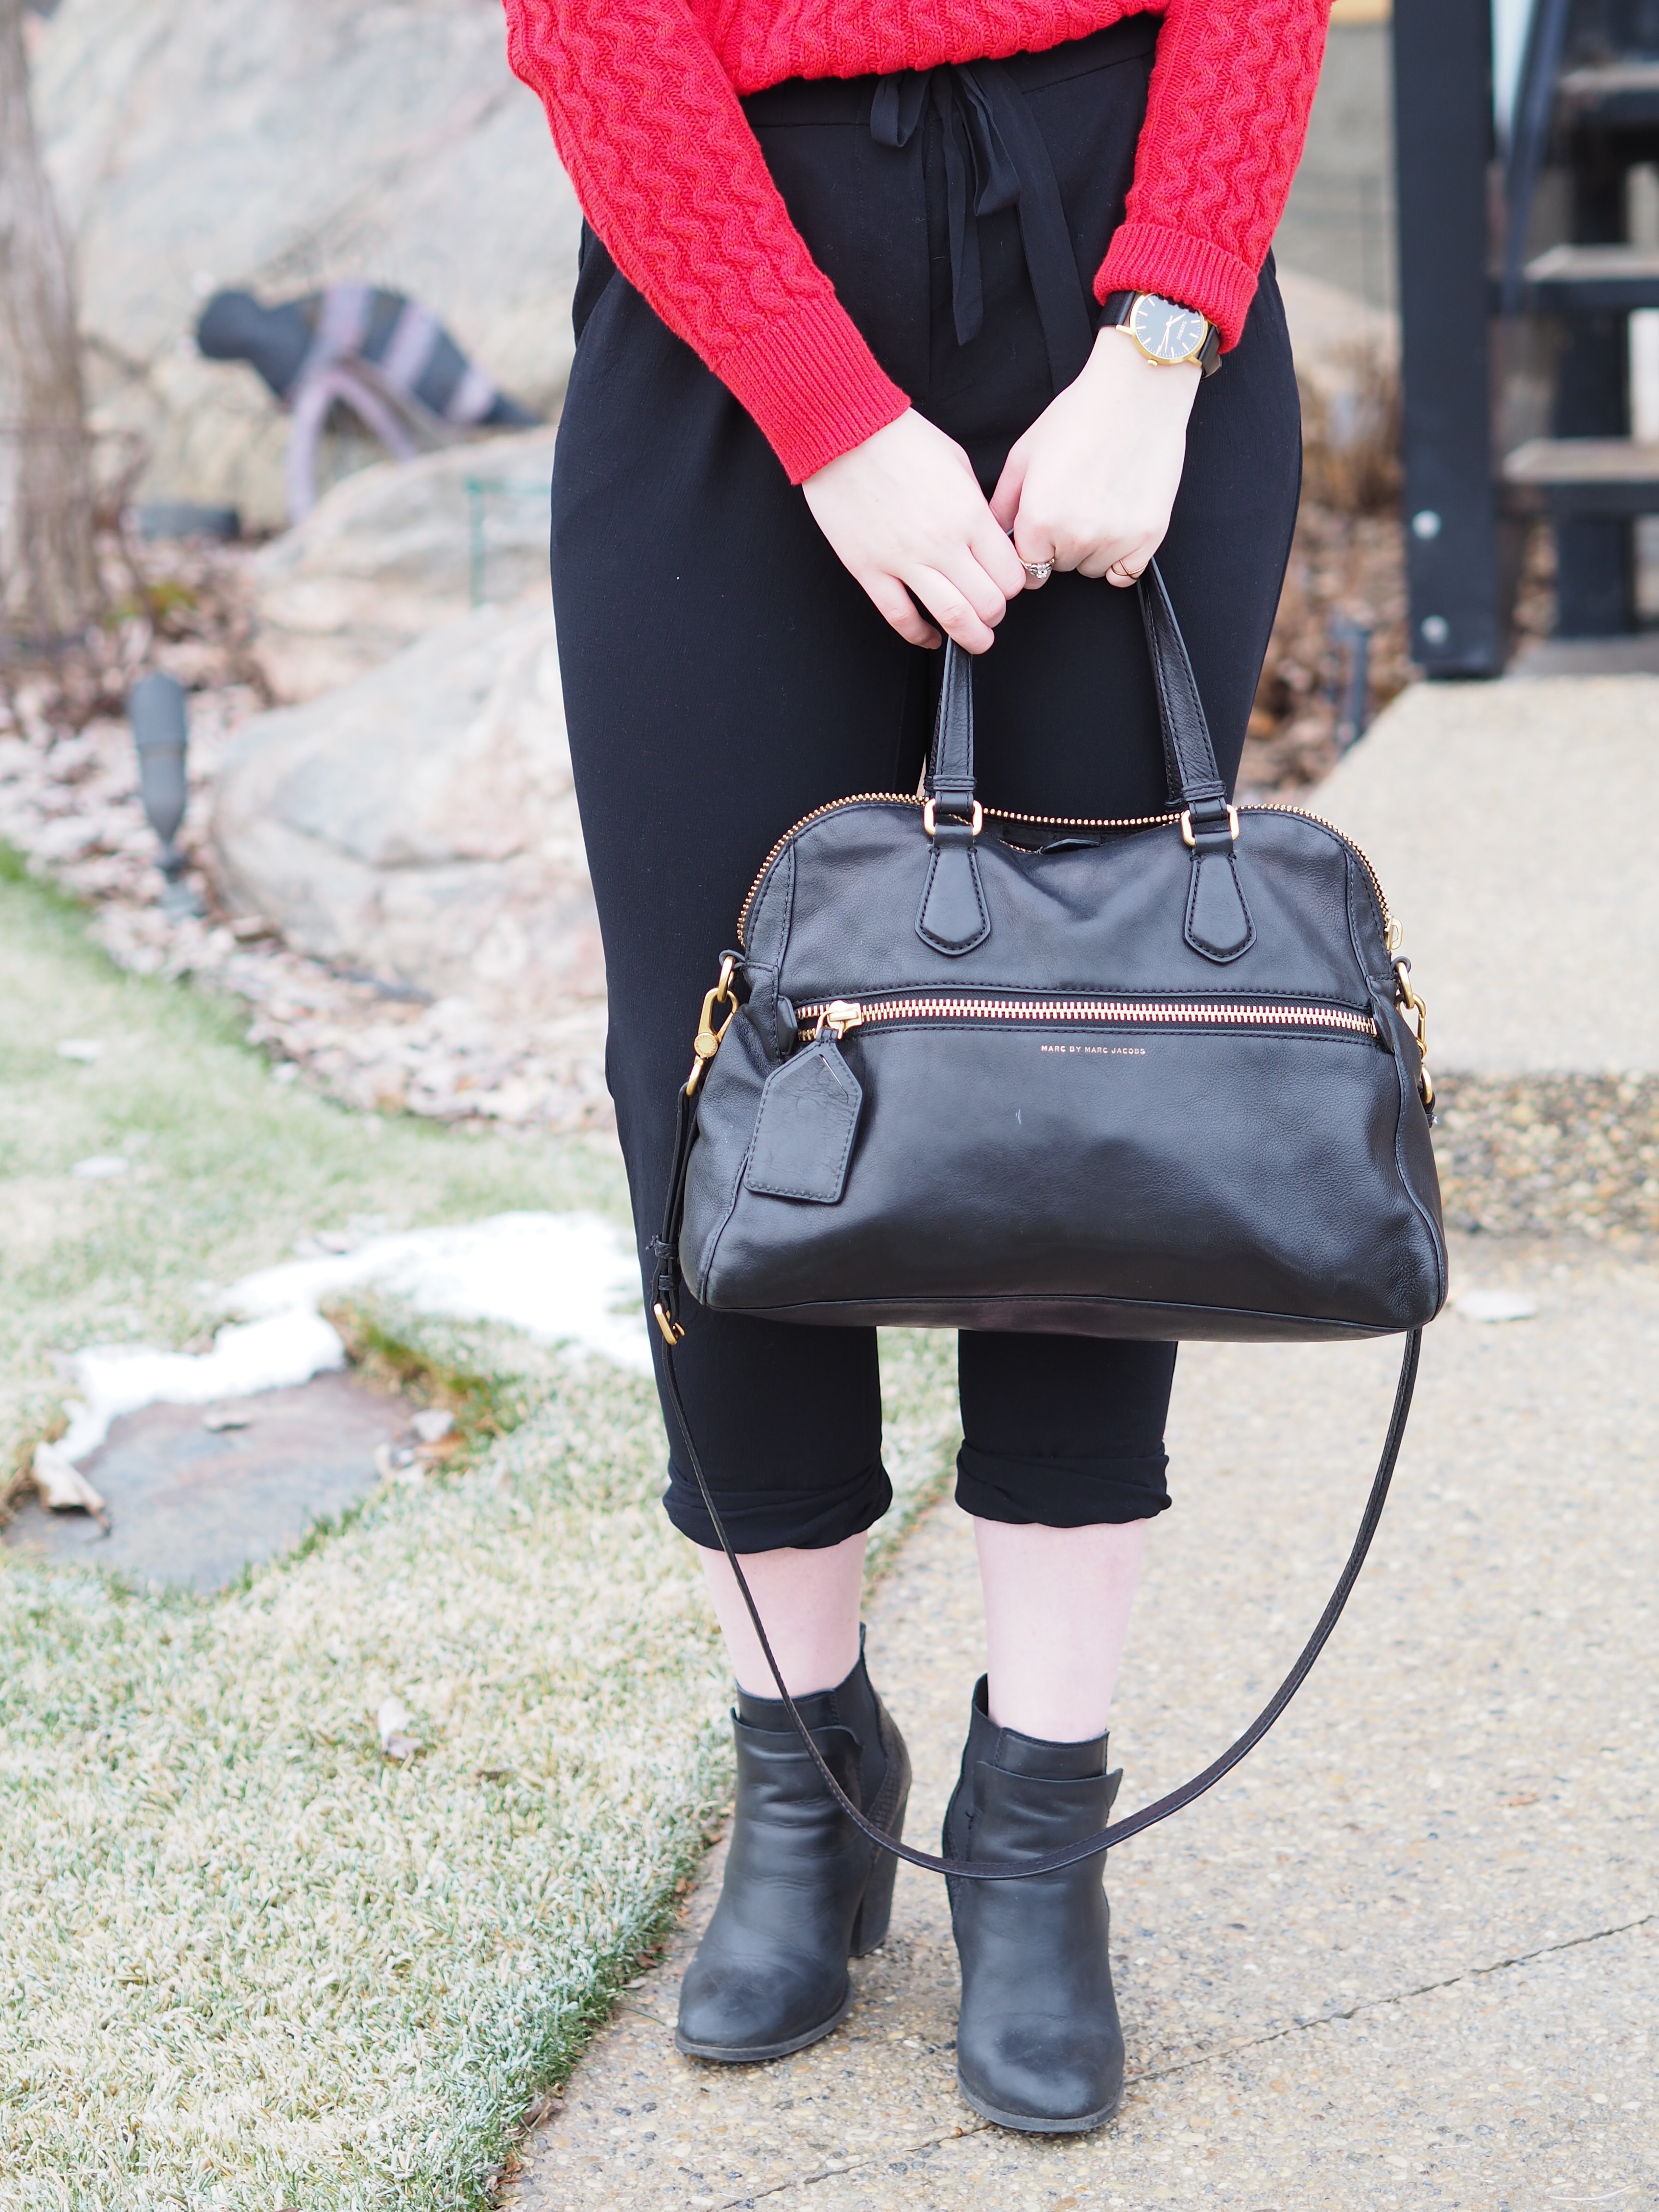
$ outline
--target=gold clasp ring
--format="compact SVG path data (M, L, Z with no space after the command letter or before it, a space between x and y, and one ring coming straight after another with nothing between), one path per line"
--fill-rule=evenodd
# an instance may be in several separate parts
M708 1065L714 1058L738 1006L730 986L735 966L735 957L728 954L723 958L718 983L705 994L694 1042L694 1062L684 1088L687 1097L694 1096ZM720 1005L731 1007L717 1030L714 1025L714 1009Z
M1410 960L1401 957L1395 962L1397 1006L1412 1023L1413 1039L1419 1051L1420 1064L1419 1089L1425 1109L1432 1109L1435 1095L1434 1086L1427 1067L1427 1006L1410 981Z
M1182 811L1179 819L1182 842L1188 848L1196 849L1195 836L1193 828L1190 810ZM1231 804L1225 808L1231 840L1237 843L1240 834L1240 818L1237 806Z
M930 839L936 836L936 802L931 796L923 802L923 820L926 831ZM970 829L972 836L977 838L981 832L984 817L984 810L981 803L976 798L972 803Z
M684 1325L669 1315L661 1301L653 1304L653 1313L665 1342L672 1350L683 1340L686 1333Z

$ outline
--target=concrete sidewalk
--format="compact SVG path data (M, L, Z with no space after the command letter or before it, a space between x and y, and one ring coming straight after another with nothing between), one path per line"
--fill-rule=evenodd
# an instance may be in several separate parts
M1401 696L1305 804L1348 833L1371 859L1404 931L1404 946L1431 1008L1431 1064L1454 1074L1514 1076L1541 1071L1626 1073L1659 1071L1659 878L1649 829L1659 796L1659 677L1635 675L1415 685Z
M1535 1319L1483 1327L1451 1312L1430 1332L1414 1420L1382 1532L1334 1644L1267 1746L1196 1808L1112 1856L1108 1878L1132 2080L1120 2120L1095 2137L1046 2141L1008 2136L981 2123L954 2091L956 1969L942 1883L901 1869L890 1941L855 1971L856 2008L830 2039L776 2066L724 2070L678 2058L671 2042L678 1978L719 1882L718 1854L663 1965L639 1980L535 2141L507 2200L520 2212L803 2204L815 2212L994 2212L1217 2203L1249 2212L1531 2212L1547 2206L1659 2203L1659 2108L1653 2040L1659 1988L1659 1268L1608 1254L1472 1239L1455 1251L1456 1287L1519 1286L1537 1297ZM1322 1607L1352 1533L1389 1407L1396 1347L1184 1347L1170 1436L1176 1509L1156 1528L1113 1734L1127 1811L1201 1766L1262 1703ZM947 1503L912 1537L872 1604L872 1668L908 1736L918 1771L909 1834L933 1849L979 1662L978 1598L968 1522Z

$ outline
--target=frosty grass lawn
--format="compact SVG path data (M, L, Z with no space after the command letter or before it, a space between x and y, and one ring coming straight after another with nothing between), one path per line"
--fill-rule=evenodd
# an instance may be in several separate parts
M124 1588L94 1571L26 1566L0 1550L0 2206L83 2212L463 2208L483 2204L526 2107L569 2063L665 1920L726 1796L725 1684L697 1583L656 1504L662 1446L648 1385L603 1364L538 1352L506 1330L417 1321L384 1309L358 1321L427 1395L456 1405L470 1447L420 1489L392 1488L216 1599ZM185 988L119 975L85 940L79 918L14 872L0 887L0 1450L11 1474L54 1412L52 1351L128 1337L183 1346L211 1322L211 1285L288 1255L296 1236L371 1215L396 1228L522 1206L623 1208L620 1170L606 1146L459 1133L344 1111L271 1079L225 1009ZM940 1480L952 1438L947 1341L905 1336L889 1342L890 1454L901 1499L886 1544ZM374 1710L395 1692L423 1748L402 1766L382 1758ZM75 1160L118 1152L134 1164L121 1177L76 1180ZM62 1038L102 1040L96 1063L60 1058Z

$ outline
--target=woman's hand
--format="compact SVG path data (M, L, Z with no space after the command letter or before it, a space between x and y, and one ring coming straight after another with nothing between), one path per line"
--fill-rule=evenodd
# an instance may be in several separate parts
M1159 365L1147 360L1124 331L1099 331L1088 363L1075 381L1057 396L1011 450L991 502L996 520L1011 532L1021 562L1047 562L1124 587L1133 583L1157 551L1167 531L1184 460L1187 422L1202 374L1195 364Z
M1021 562L985 500L963 448L913 409L807 478L802 487L809 508L836 553L890 625L914 645L936 647L941 638L916 607L919 602L957 643L973 653L988 649L1010 599L1028 582Z

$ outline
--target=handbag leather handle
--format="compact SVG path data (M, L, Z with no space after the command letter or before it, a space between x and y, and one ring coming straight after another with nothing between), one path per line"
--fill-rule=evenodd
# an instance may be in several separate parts
M971 657L948 636L945 643L941 684L925 787L938 811L965 817L971 815L975 789Z
M1161 574L1153 561L1136 586L1152 668L1171 807L1191 813L1200 826L1214 817L1224 820L1226 798L1192 665ZM971 657L949 638L945 644L941 686L924 789L940 814L966 817L971 814L975 792Z
M1171 805L1194 814L1195 823L1219 812L1224 819L1227 791L1219 774L1195 675L1166 587L1156 562L1151 562L1136 586L1151 659L1164 750L1168 787Z

